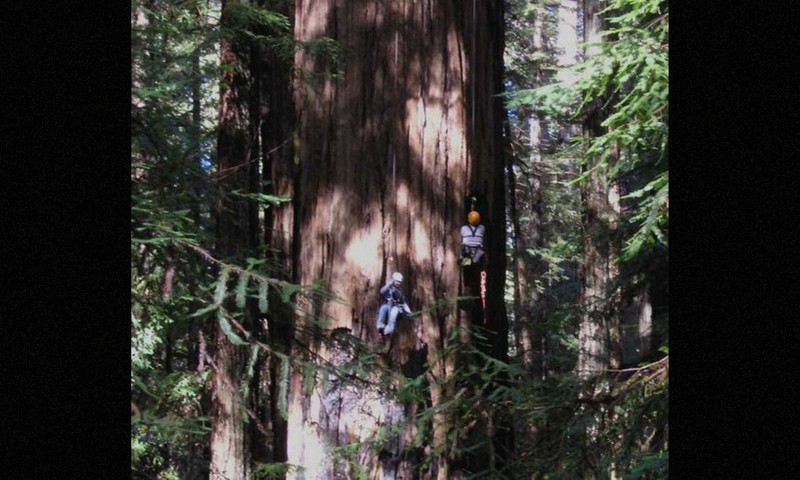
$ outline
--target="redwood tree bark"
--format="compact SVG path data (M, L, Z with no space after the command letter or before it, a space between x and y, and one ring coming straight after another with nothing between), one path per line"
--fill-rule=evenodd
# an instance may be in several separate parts
M296 235L292 258L298 283L308 285L319 280L342 301L318 302L298 299L302 312L297 321L295 357L332 359L335 352L323 341L334 329L345 329L370 342L376 342L375 319L381 299L378 291L394 270L403 272L409 304L420 315L400 319L389 365L407 376L419 375L426 360L430 365L431 404L435 407L454 395L454 385L448 381L457 367L453 358L443 354L455 326L476 323L490 331L490 354L505 359L507 348L507 325L503 295L505 267L505 216L502 141L502 102L494 95L502 91L502 1L296 1L296 38L302 42L330 36L351 54L340 78L330 77L337 66L325 57L302 51L295 57L299 76L294 95L298 122L297 158L299 170L293 228ZM365 440L362 426L340 420L331 432L324 387L316 381L311 395L304 395L304 372L294 371L290 389L288 440L288 462L306 469L298 478L332 478L341 472L331 460L331 449L346 438ZM489 256L487 316L472 319L451 300L462 290L458 257L465 196L476 190L488 200L482 216L486 226ZM447 440L455 421L442 412L434 419L430 475L444 479L459 476ZM412 464L398 449L388 452L390 462L366 451L363 463L381 466L384 475L399 473L405 478L411 478Z

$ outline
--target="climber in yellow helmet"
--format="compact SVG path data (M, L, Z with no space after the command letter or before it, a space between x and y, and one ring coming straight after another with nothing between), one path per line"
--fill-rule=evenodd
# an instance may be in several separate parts
M460 231L461 235L462 253L462 266L468 266L474 263L480 263L485 255L484 249L485 227L481 222L480 214L476 211L472 210L467 215L468 224L462 226Z

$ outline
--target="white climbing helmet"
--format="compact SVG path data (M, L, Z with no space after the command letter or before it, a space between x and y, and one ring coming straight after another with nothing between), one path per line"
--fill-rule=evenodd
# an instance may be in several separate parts
M402 283L403 279L403 275L401 273L397 272L396 272L392 274L392 278L395 282Z

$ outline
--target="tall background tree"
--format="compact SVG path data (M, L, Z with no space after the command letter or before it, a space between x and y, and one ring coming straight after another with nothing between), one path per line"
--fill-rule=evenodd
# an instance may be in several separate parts
M543 182L539 194L544 198L570 198L569 216L561 216L561 222L545 215L542 225L543 245L532 250L550 265L541 280L563 278L557 282L542 282L541 303L558 306L547 315L546 324L562 332L556 337L547 336L548 351L544 358L550 374L569 381L581 395L565 397L576 406L577 415L547 414L545 423L532 419L539 434L532 439L540 446L553 434L549 427L576 433L566 435L568 448L535 450L554 457L562 470L576 476L619 475L621 470L666 474L664 450L651 457L645 454L633 461L622 454L643 431L640 423L619 442L610 435L627 422L612 411L627 401L626 408L641 408L641 396L627 387L645 371L660 371L658 386L643 398L658 426L648 425L656 431L645 443L645 451L664 449L666 385L666 335L668 285L664 280L667 267L668 182L667 165L667 44L668 22L667 3L659 1L580 2L577 25L586 40L581 62L572 68L559 70L557 81L546 81L531 90L517 90L510 105L526 119L545 114L552 122L548 130L557 137L544 162L555 167L567 160L566 169L556 168L568 184ZM555 19L550 31L558 31L565 5L543 1L540 15L549 14ZM569 390L548 390L545 386L537 390L551 400ZM536 58L555 60L545 49L533 52ZM574 202L574 187L580 186L580 209ZM575 299L578 309L564 309L569 298ZM582 135L575 135L574 124L582 124ZM566 460L574 449L579 451L575 461ZM566 238L568 249L559 246L558 238ZM641 367L635 365L642 360L658 360ZM572 264L581 267L570 274ZM564 223L568 217L582 219ZM650 300L658 296L658 307ZM523 179L528 168L521 166ZM559 318L558 311L568 314Z
M132 33L131 156L132 204L131 217L131 452L132 474L147 477L159 474L190 478L208 475L209 420L210 399L207 389L210 373L199 350L210 330L205 323L187 319L188 314L203 306L202 291L212 280L209 265L193 255L191 247L213 242L211 161L213 156L213 126L218 99L215 93L216 53L212 34L216 29L214 17L204 2L186 2L180 6L159 2L132 2L131 19Z
M226 33L220 41L220 69L222 73L219 108L219 130L217 142L217 205L216 210L217 256L227 262L242 264L249 258L257 256L258 238L258 218L257 205L245 195L257 193L258 179L258 153L257 132L253 132L252 107L258 91L250 70L251 42L236 26L244 27L238 1L223 0L221 6L221 25ZM213 325L214 369L212 386L211 479L246 478L248 462L245 441L244 401L240 396L240 382L244 375L247 356L243 342L233 335L231 323L236 321L249 331L253 331L257 323L251 301L247 300L237 321L228 315L236 310L236 298L227 297L218 308L218 321ZM219 280L221 290L229 279L224 270Z
M245 478L256 464L282 458L266 447L270 439L269 391L260 382L255 364L269 364L272 350L265 342L261 320L268 310L267 290L282 286L265 266L258 206L281 202L275 197L261 193L258 123L258 88L250 66L261 42L280 37L290 42L287 19L244 3L185 2L178 4L150 1L132 4L132 415L132 472L137 475L175 475L182 478L212 477ZM271 28L271 36L255 37L254 31Z

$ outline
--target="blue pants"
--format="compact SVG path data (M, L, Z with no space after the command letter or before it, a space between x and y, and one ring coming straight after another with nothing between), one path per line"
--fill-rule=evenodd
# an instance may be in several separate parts
M395 329L397 317L402 312L402 307L398 305L394 306L389 303L384 303L379 310L377 320L377 328L379 329L384 328L384 333L389 336ZM388 325L386 322L387 313L388 315Z

